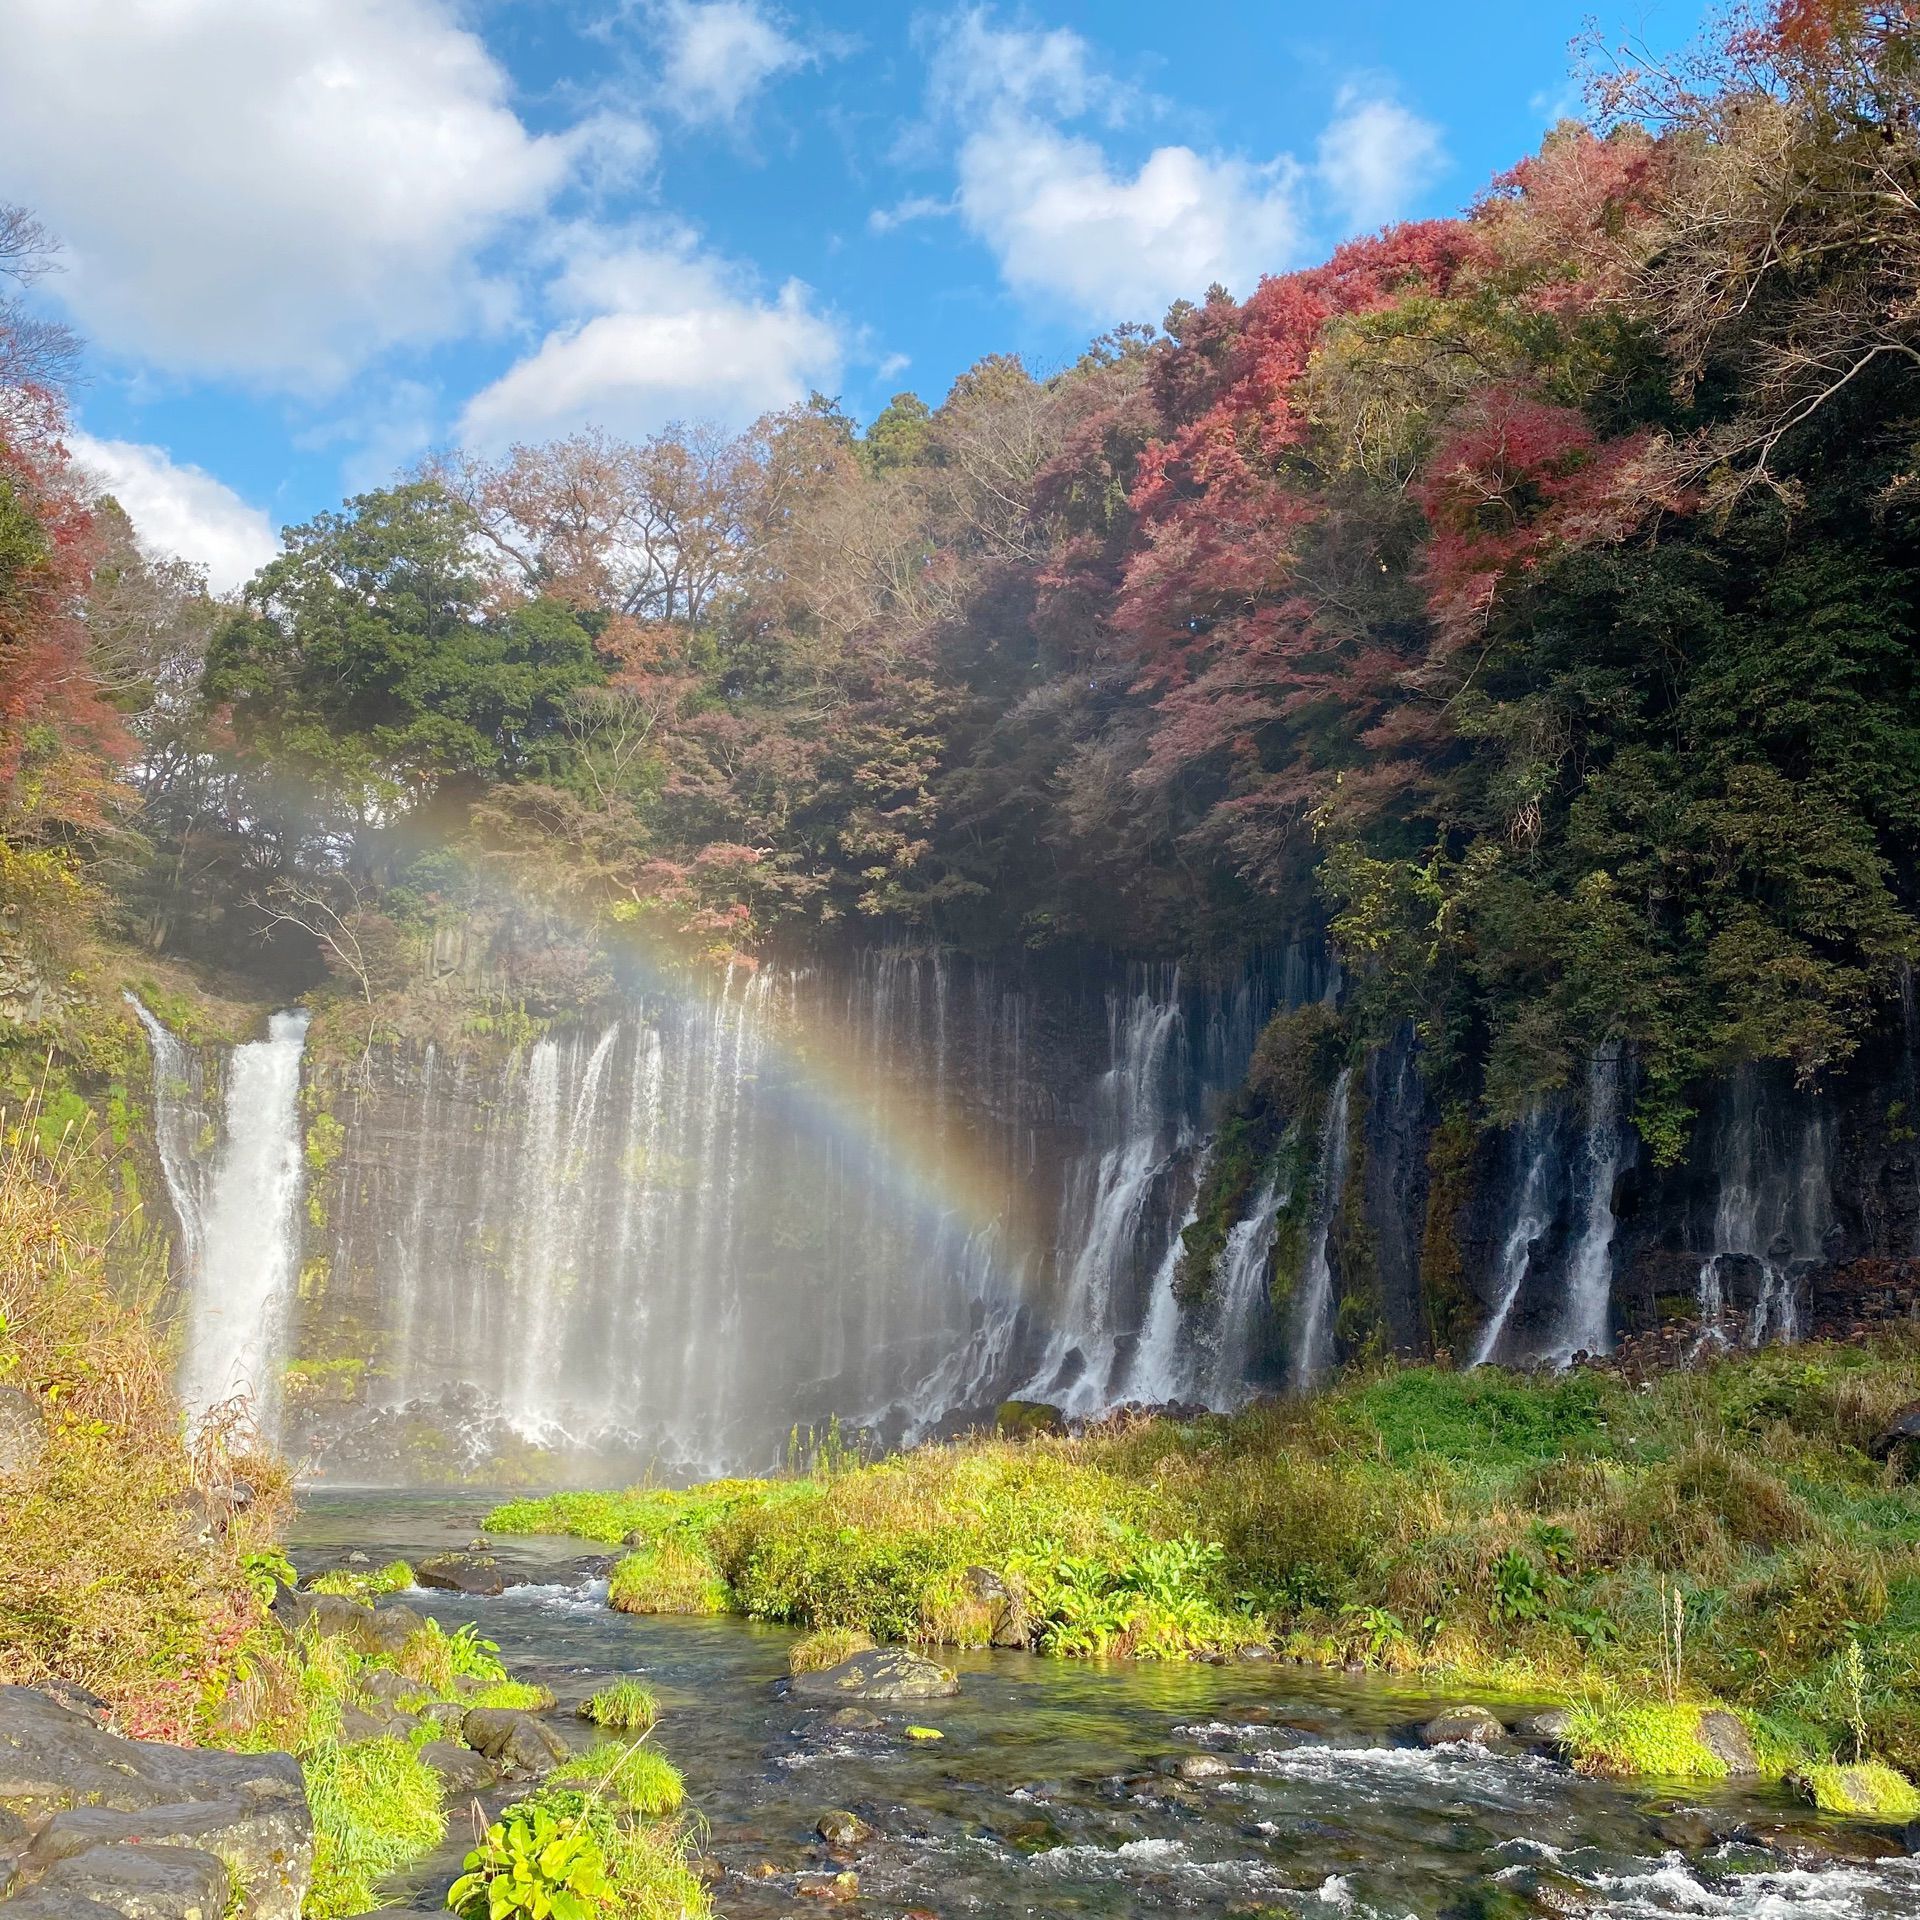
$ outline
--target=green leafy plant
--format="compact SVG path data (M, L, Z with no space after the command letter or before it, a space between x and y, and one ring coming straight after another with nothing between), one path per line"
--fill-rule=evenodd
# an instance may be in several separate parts
M591 1920L596 1905L611 1892L603 1846L581 1817L564 1818L554 1809L535 1799L508 1807L464 1860L464 1871L447 1892L447 1906L466 1920Z

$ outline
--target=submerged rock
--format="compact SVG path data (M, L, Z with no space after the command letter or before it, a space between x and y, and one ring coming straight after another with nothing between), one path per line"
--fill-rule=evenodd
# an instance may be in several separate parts
M1500 1743L1506 1736L1505 1724L1487 1708L1474 1705L1456 1705L1445 1710L1420 1729L1420 1740L1428 1747L1461 1743L1488 1746Z
M1572 1710L1567 1708L1551 1708L1524 1718L1515 1725L1514 1732L1521 1739L1542 1745L1556 1747L1563 1746L1569 1738L1573 1723Z
M819 1838L835 1851L848 1852L872 1838L875 1830L870 1824L851 1811L844 1809L830 1809L820 1814L815 1830Z
M818 1699L862 1699L895 1701L947 1697L959 1692L959 1680L952 1670L901 1648L880 1648L859 1653L829 1669L795 1675L789 1683L795 1696Z
M1227 1777L1234 1772L1233 1766L1219 1755L1203 1752L1181 1756L1171 1763L1169 1770L1181 1779L1192 1782L1203 1782Z
M417 1583L423 1588L479 1597L496 1597L505 1591L509 1581L499 1562L490 1554L469 1551L437 1555L417 1563L414 1570Z

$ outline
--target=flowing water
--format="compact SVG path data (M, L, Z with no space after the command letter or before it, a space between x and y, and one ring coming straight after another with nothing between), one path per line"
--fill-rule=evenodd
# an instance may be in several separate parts
M782 1697L789 1632L733 1620L640 1619L607 1610L603 1585L578 1572L583 1542L501 1542L542 1582L487 1601L408 1595L449 1626L474 1618L519 1675L551 1684L563 1703L552 1724L577 1744L591 1737L564 1709L614 1673L642 1673L663 1705L656 1740L687 1776L690 1806L706 1827L716 1907L731 1920L770 1920L813 1909L828 1874L851 1865L860 1889L848 1912L870 1916L1271 1915L1306 1920L1419 1920L1583 1913L1601 1920L1887 1920L1920 1912L1920 1868L1891 1836L1862 1836L1775 1795L1648 1784L1629 1790L1582 1779L1538 1754L1419 1747L1411 1731L1443 1703L1415 1689L1286 1666L1064 1662L1007 1653L959 1656L963 1693L911 1711L945 1735L938 1743L906 1740L903 1713L878 1707L875 1726L835 1724L829 1713ZM311 1495L292 1546L303 1569L333 1563L347 1546L415 1555L469 1539L483 1504ZM812 1830L828 1808L850 1808L877 1830L851 1860L831 1858ZM432 1908L472 1831L458 1816L446 1850L394 1890ZM1679 1808L1702 1809L1721 1840L1660 1830ZM1183 1780L1173 1767L1202 1754L1220 1763L1216 1778Z
M1517 1162L1512 1214L1500 1247L1495 1306L1469 1363L1474 1368L1488 1363L1499 1353L1501 1340L1528 1274L1535 1246L1553 1222L1552 1187L1556 1142L1552 1115L1546 1108L1535 1108L1513 1136Z
M1349 1099L1352 1068L1342 1068L1329 1094L1316 1179L1314 1206L1293 1345L1292 1379L1296 1390L1304 1390L1324 1377L1334 1359L1334 1269L1333 1224L1344 1194L1349 1161L1350 1121Z
M1578 1172L1581 1214L1579 1232L1568 1261L1563 1326L1552 1357L1566 1362L1581 1352L1602 1355L1611 1349L1612 1246L1615 1230L1613 1194L1627 1148L1622 1108L1626 1064L1623 1049L1614 1041L1596 1048L1589 1065L1585 1122Z
M297 1109L307 1021L304 1011L274 1014L266 1038L235 1047L226 1063L218 1123L214 1119L204 1080L187 1051L136 998L129 997L153 1045L158 1114L156 1136L164 1177L180 1228L179 1254L184 1283L185 1336L178 1390L191 1418L243 1397L269 1434L274 1430L298 1256L297 1223L304 1162Z

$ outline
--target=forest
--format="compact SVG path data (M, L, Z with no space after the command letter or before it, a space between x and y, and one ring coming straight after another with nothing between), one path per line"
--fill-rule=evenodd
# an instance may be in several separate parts
M1510 1119L1609 1039L1638 1059L1637 1126L1661 1160L1684 1149L1701 1080L1739 1060L1781 1061L1808 1084L1844 1065L1897 1004L1912 956L1920 778L1912 615L1916 364L1912 50L1903 9L1795 0L1674 68L1614 64L1598 80L1592 125L1564 124L1459 218L1395 227L1235 299L1216 286L1047 374L989 356L933 407L906 392L864 427L820 395L734 436L693 424L632 445L593 430L489 460L451 452L300 527L233 603L140 543L63 452L61 381L77 343L7 307L0 673L7 969L34 1046L61 1037L55 983L93 935L377 1003L403 989L435 924L480 905L637 936L689 963L902 930L973 952L1084 945L1208 962L1324 926L1375 1032L1412 1017L1439 1085L1486 1120ZM54 239L15 208L0 257L17 282L49 264ZM513 988L534 1009L578 992L528 958Z

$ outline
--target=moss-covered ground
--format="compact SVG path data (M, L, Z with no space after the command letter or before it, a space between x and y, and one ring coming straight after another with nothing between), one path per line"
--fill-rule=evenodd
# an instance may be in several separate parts
M1875 1458L1872 1445L1896 1410L1920 1397L1920 1341L1889 1336L1872 1345L1771 1348L1636 1386L1603 1371L1544 1376L1402 1368L1351 1378L1309 1399L1267 1402L1233 1417L1119 1420L1076 1437L984 1438L927 1448L827 1475L514 1502L490 1516L494 1532L568 1531L634 1548L613 1581L620 1605L664 1611L719 1603L757 1618L933 1645L1024 1644L1051 1655L1190 1656L1245 1648L1434 1675L1576 1705L1572 1748L1594 1771L1708 1773L1726 1769L1696 1737L1702 1708L1733 1708L1765 1772L1817 1781L1820 1767L1873 1762L1920 1774L1920 1490L1910 1458Z

